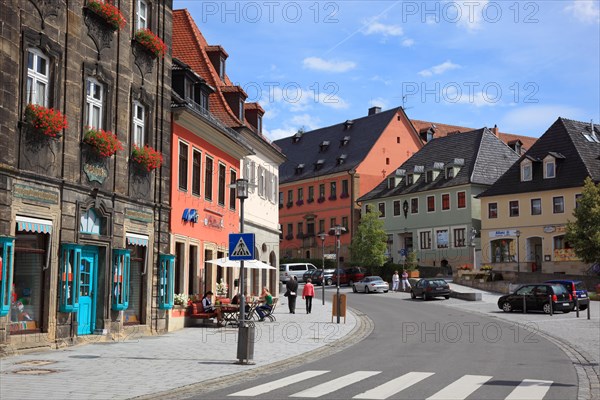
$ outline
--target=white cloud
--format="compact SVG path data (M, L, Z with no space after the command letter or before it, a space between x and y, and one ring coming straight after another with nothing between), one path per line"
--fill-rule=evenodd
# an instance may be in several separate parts
M341 61L333 60L329 61L316 57L308 57L303 60L304 67L310 69L319 71L332 72L345 72L353 69L356 67L356 63L349 61Z
M295 126L304 127L308 130L312 130L316 129L320 127L320 119L310 114L299 114L301 115L296 115L291 118L290 122Z
M270 130L264 129L264 133L270 140L274 141L283 138L288 137L293 135L297 132L298 128L294 128L289 127L285 128L277 128L273 130Z
M427 69L420 71L418 74L424 77L428 77L434 75L439 75L449 70L460 68L460 65L452 63L449 59L443 63Z
M526 106L509 111L505 114L501 123L502 131L509 132L519 132L531 136L539 137L555 122L558 117L580 120L585 119L586 115L582 110L571 106L561 105L552 105L542 106L539 105L535 106Z
M386 79L378 75L376 75L370 78L371 81L380 82L387 86L391 85L393 82L392 80Z
M283 127L272 129L274 130L265 130L264 132L267 137L272 140L276 140L294 135L300 128L304 128L307 131L316 129L321 127L321 120L313 115L308 114L304 114L294 115L292 118L283 122Z
M384 36L403 36L403 30L401 26L395 25L387 25L374 20L373 21L364 23L366 26L362 34L367 35L380 34Z
M464 28L471 33L481 29L481 25L484 17L488 11L489 13L489 18L494 19L495 6L486 11L486 7L490 0L480 0L476 2L453 2L459 11L457 26ZM448 16L448 18L453 19L454 18L454 14Z
M280 108L286 107L291 112L300 112L308 110L317 105L321 105L329 108L338 109L346 109L350 106L347 102L336 94L337 90L337 86L325 86L319 91L312 89L302 89L299 84L294 82L288 83L270 87L269 91L264 91L263 96L259 102L265 110L271 110L277 105L278 109L274 111L277 116Z
M600 9L598 5L597 1L585 0L573 0L572 4L566 7L565 10L570 13L574 16L581 21L585 23L600 23Z
M402 41L402 46L405 47L412 47L414 44L415 43L413 39L406 39Z

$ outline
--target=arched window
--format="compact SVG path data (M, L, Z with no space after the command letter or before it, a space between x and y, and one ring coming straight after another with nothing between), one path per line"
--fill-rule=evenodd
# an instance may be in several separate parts
M81 216L80 225L80 232L88 234L100 234L101 222L100 218L97 215L94 209L89 209Z

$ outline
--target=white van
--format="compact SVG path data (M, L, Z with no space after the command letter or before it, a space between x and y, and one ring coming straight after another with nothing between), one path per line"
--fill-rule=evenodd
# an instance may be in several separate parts
M279 269L280 273L280 280L282 283L286 283L290 276L296 276L298 282L303 282L303 277L304 273L310 270L315 270L317 269L313 264L309 263L290 263L286 264L281 264Z

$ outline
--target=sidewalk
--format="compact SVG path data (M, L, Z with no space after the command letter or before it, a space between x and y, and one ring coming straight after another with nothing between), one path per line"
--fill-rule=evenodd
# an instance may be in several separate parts
M327 302L323 306L320 298L314 299L312 313L306 314L304 301L298 297L296 314L288 314L287 298L282 297L275 313L277 322L257 322L253 365L236 365L238 328L189 328L159 336L129 338L122 342L95 343L58 350L11 357L0 359L0 396L3 400L18 399L123 399L154 394L227 376L230 384L240 373L271 365L275 367L282 363L301 363L303 357L310 357L319 348L319 354L337 349L341 345L350 345L365 336L356 332L361 326L354 314L348 309L346 323L342 317L341 324L331 323L331 303Z

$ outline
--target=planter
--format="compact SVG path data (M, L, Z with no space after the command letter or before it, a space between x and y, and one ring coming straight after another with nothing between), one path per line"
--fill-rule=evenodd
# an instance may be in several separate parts
M420 276L420 274L418 270L409 270L411 271L407 271L409 276L409 278L419 278Z
M141 29L136 32L134 37L135 41L149 53L154 58L160 57L164 57L167 50L167 46L164 43L158 36L148 29Z

